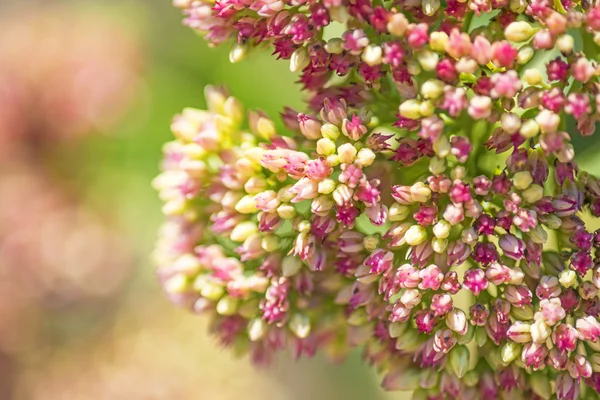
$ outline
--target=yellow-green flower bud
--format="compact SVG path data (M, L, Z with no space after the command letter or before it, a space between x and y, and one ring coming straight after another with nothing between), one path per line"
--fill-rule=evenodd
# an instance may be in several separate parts
M310 333L311 329L311 325L310 320L306 315L298 313L294 313L291 318L288 325L290 329L298 338L303 339L307 338Z
M235 226L230 235L230 240L237 242L243 242L249 237L257 232L257 225L253 222L249 221L245 221L240 223Z
M423 97L430 99L436 99L440 97L443 93L445 85L441 80L435 79L429 79L422 84L420 89L420 93L421 93Z
M228 296L224 296L216 305L216 310L219 315L227 316L231 316L236 314L238 306L238 299Z
M323 194L329 194L333 192L335 190L336 186L336 182L333 180L329 178L322 180L318 185L318 193Z
M339 138L340 134L340 130L337 126L330 123L326 123L321 126L321 135L325 138L334 141Z
M527 22L523 21L516 21L511 23L506 27L504 32L505 36L508 40L516 43L520 43L528 40L532 37L536 30Z
M421 104L418 100L414 99L410 99L403 102L399 107L399 112L402 117L410 119L418 119L422 117L421 112Z
M290 61L290 71L294 73L302 71L306 67L310 64L310 58L307 49L304 47L300 47L293 52Z
M424 242L427 238L427 234L426 229L419 225L412 225L406 232L404 238L407 244L412 246L416 246Z
M250 195L246 195L236 204L235 209L238 212L242 214L250 214L255 213L259 210L256 207L255 203L254 196Z

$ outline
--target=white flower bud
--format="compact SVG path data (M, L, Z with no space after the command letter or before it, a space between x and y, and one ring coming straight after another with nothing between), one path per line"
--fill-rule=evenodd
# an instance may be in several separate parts
M346 143L338 147L338 151L337 152L340 163L345 163L349 164L353 163L357 154L357 149L350 143Z
M247 49L245 45L237 44L235 44L232 48L229 55L229 59L231 63L236 63L243 60L244 59L247 52Z
M288 325L290 329L298 338L302 339L307 338L310 333L311 329L311 325L310 320L307 316L302 314L297 313L292 315Z
M408 28L409 22L406 17L403 13L396 13L389 16L388 20L387 29L392 35L402 37L405 33Z
M431 71L435 70L439 61L439 55L436 53L425 49L417 53L417 59L421 67L425 71Z
M363 51L362 56L363 61L370 66L374 66L382 63L382 48L379 46L373 44L369 44Z
M577 283L577 276L575 271L568 269L566 269L561 272L559 276L559 281L562 286L566 288L569 288L573 286Z
M530 334L531 332L532 341L535 343L543 343L549 338L552 333L552 329L545 323L543 319L538 319L531 325Z
M574 37L568 34L564 34L557 39L556 44L560 51L564 54L569 54L573 52L574 46Z
M250 321L248 325L248 336L250 340L254 342L259 340L264 337L267 331L267 325L265 321L261 318L255 318Z
M436 223L433 227L433 234L439 239L443 239L448 238L449 235L452 227L451 224L444 220L440 220L440 221Z
M356 160L361 166L366 167L372 165L376 157L375 153L370 149L366 147L361 149L358 153Z

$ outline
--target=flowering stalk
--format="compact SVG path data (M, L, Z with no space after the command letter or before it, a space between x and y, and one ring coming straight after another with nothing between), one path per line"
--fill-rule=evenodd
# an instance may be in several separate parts
M234 38L233 62L260 43L272 44L278 58L290 59L290 69L301 74L300 82L308 94L306 114L287 109L282 114L285 134L264 114L250 111L245 126L239 102L217 89L207 89L209 111L185 110L172 124L176 140L165 147L165 172L155 180L170 220L158 248L161 279L169 296L197 310L210 310L220 341L251 352L255 361L266 361L272 352L284 348L311 355L319 349L337 359L355 345L364 345L365 359L385 372L385 389L414 390L416 399L501 397L515 388L535 398L598 398L600 375L595 359L600 333L598 297L600 270L596 249L600 244L600 232L591 232L580 217L585 213L600 216L600 180L578 168L566 126L571 120L581 135L591 135L600 116L600 70L594 60L600 41L600 4L535 1L434 1L373 4L369 1L225 1L211 2L175 1L187 14L186 23L216 44ZM334 21L345 26L344 34L325 41L327 27ZM533 58L545 62L543 71L533 65ZM492 21L475 29L483 15ZM585 53L575 47L576 39L585 44Z

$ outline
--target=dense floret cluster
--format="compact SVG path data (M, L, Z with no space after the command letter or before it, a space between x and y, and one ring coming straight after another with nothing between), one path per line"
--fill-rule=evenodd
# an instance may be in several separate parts
M556 0L382 1L359 0L289 1L175 1L187 13L186 25L203 32L212 43L235 41L230 60L239 62L252 48L271 45L277 58L288 59L308 96L305 113L286 108L282 114L283 129L261 112L249 112L246 122L240 103L221 89L207 88L208 111L186 109L171 125L176 139L165 147L164 171L155 181L168 216L156 253L165 290L177 302L214 315L214 330L222 342L265 363L277 349L291 349L297 356L322 351L337 360L358 344L364 346L364 358L383 372L385 389L415 390L415 399L491 399L518 396L546 399L600 398L600 299L600 235L585 224L600 215L600 180L578 168L568 130L586 136L593 134L600 115L600 69L596 62L600 41L600 4Z

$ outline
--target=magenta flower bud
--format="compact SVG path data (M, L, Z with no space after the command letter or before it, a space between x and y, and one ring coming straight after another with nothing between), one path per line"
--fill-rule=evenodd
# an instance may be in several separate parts
M496 345L500 345L503 341L507 339L507 332L510 326L509 322L499 322L497 313L492 312L485 326L488 336Z
M547 364L553 368L559 371L566 370L569 360L567 353L556 348L552 348L549 352L547 360Z
M508 285L505 290L505 298L513 305L517 307L523 307L526 305L530 305L532 300L532 296L531 292L527 286L519 285L521 286Z
M363 244L364 235L358 232L350 231L342 233L338 243L342 252L347 253L357 253L364 250L364 242Z
M505 97L507 98L511 98L515 97L518 92L522 89L522 84L515 70L511 70L503 74L497 73L492 76L491 81L493 85L491 92L491 96L495 98Z
M539 369L545 365L545 359L548 354L548 350L545 344L531 343L525 344L522 354L522 360L526 366L531 367L535 370Z
M343 119L342 131L347 137L354 141L359 140L368 132L367 127L363 123L363 122L357 115L353 115L350 119Z
M347 118L347 107L345 99L336 99L326 98L323 102L323 107L320 112L321 118L326 122L338 126Z
M470 307L469 311L470 315L470 320L471 324L479 326L485 326L490 313L488 309L483 305L478 303Z
M517 321L508 329L507 334L510 339L515 342L520 343L526 343L532 341L531 332L531 325L524 323L520 321Z
M582 118L593 111L590 105L589 96L586 94L575 93L568 96L566 105L564 110L567 114L571 114L578 120L582 119Z
M480 269L471 269L466 271L464 275L463 286L472 292L477 297L481 291L485 290L488 286L488 282L485 276L485 272Z
M391 314L390 312L389 320L392 322L400 322L400 323L408 321L411 314L411 309L400 302L396 302L393 307Z
M575 355L573 359L569 361L567 369L568 369L570 375L573 379L588 378L592 377L592 367L590 363L584 356L580 355Z
M399 203L404 205L408 205L412 203L413 203L412 196L411 198L410 186L393 186L392 189L392 197Z
M492 374L488 373L485 373L480 377L478 385L479 393L480 398L485 399L494 399L498 398L498 386Z
M417 212L413 214L413 218L422 226L426 227L434 224L437 220L437 208L435 205L429 206L422 205Z
M484 243L485 242L480 242L475 245L474 250L471 256L476 262L480 263L485 266L486 266L498 260L499 255L494 244L490 242Z
M474 223L473 225L476 230L478 234L489 235L494 235L494 230L496 223L495 219L488 214L481 214Z
M314 117L310 116L303 113L299 113L297 119L298 117L299 127L301 132L307 139L314 140L319 140L322 136L320 131L322 124Z
M517 50L507 41L501 41L493 43L492 48L492 57L493 61L497 66L502 67L510 68L514 63L517 57Z
M445 276L440 287L444 291L448 292L451 294L456 294L461 289L461 285L458 279L458 274L454 271L448 271Z
M524 379L523 375L519 369L518 370L514 363L502 369L497 371L496 381L504 391L509 391L516 388L523 387L524 385Z
M430 306L430 309L434 312L435 316L443 316L449 312L453 307L453 302L451 296L445 293L441 294L437 294L433 295Z
M570 264L570 268L577 272L581 277L585 276L588 270L590 270L594 265L591 255L588 251L578 251L571 257Z
M556 395L559 400L575 400L579 398L579 391L580 383L579 379L574 379L567 373L561 373L556 379Z
M486 278L492 283L497 286L501 285L510 281L511 279L511 269L497 262L494 262L486 269L485 274Z
M419 267L424 267L428 263L431 258L433 254L433 249L430 241L426 241L410 249L410 256L411 262L415 265Z
M506 234L501 237L499 241L499 245L503 251L504 255L513 259L518 260L522 259L524 257L525 245L524 241L511 234Z
M443 120L439 117L434 115L430 117L424 118L421 122L421 129L419 132L419 136L424 139L428 139L434 142L439 138L442 133L444 128L444 124Z
M296 196L292 200L292 202L298 202L310 199L317 197L318 193L318 186L317 182L313 181L308 178L302 178L288 190Z
M596 342L600 334L600 324L593 316L588 316L583 318L577 319L576 324L576 328L579 333L580 339L587 341Z
M423 23L421 23L411 26L413 27L409 26L407 39L408 45L414 49L422 48L429 40L428 28L429 28L427 24Z
M551 81L558 81L563 80L567 78L569 73L569 65L558 57L548 63L547 68L548 79ZM546 92L551 94L546 99L542 99L543 104L549 104L548 110L549 109L557 113L560 108L556 107L561 100L561 98L564 103L564 95L560 92L557 91L553 92Z
M419 271L410 264L402 264L397 270L395 276L395 281L403 288L415 288L419 285L420 279L419 275Z
M382 60L384 64L387 64L395 68L401 67L404 58L405 52L402 43L395 41L385 42L382 46L384 55Z
M430 266L420 271L419 274L421 281L419 284L419 289L426 290L430 289L435 291L439 289L444 277L444 275L439 268L435 265L430 265Z
M545 322L549 325L554 325L566 317L566 313L561 304L560 299L556 298L546 299L541 300L540 305L541 315Z
M483 176L478 176L473 179L474 189L475 194L479 196L484 196L488 194L492 186L492 183L487 177Z
M441 329L435 332L434 338L433 347L435 351L440 352L446 354L455 346L457 342L452 331L450 329L446 329L442 330Z
M432 311L426 310L421 310L415 314L415 322L418 330L422 333L428 334L432 332L437 322L437 319Z
M371 253L371 255L363 262L366 266L370 267L370 273L381 275L380 274L386 273L392 268L394 260L394 253L387 251L387 252L381 249L377 249Z
M462 264L468 257L471 253L471 247L459 240L449 244L447 249L448 257L448 264L449 266Z
M554 276L544 276L540 278L540 282L536 289L536 294L539 299L547 299L560 296L561 290L560 285L558 279Z

